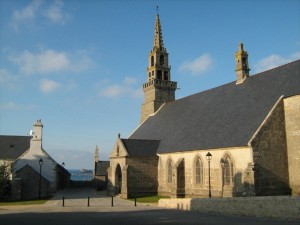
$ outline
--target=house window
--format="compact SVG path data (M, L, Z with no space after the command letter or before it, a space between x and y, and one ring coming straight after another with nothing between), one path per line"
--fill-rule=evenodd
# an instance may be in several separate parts
M195 178L196 184L202 184L203 182L203 166L202 162L200 158L199 157L196 161L195 170Z
M172 162L170 159L167 165L167 179L168 183L172 183Z
M223 175L224 185L232 185L233 175L233 164L231 159L229 155L227 155L223 160Z

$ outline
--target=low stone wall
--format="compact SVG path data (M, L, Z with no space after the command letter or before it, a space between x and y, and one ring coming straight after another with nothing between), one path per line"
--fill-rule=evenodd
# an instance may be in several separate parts
M219 198L205 199L193 198L163 199L159 200L159 207L163 207L176 209L187 210L197 210L202 212L211 213L216 213L230 215L244 216L265 217L281 218L292 219L300 219L300 197L280 196L270 196L266 197L250 197L228 198Z

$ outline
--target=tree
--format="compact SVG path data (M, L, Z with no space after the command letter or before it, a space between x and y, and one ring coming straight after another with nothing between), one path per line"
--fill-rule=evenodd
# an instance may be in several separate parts
M10 175L9 170L10 170L8 165L4 164L0 164L0 201L2 201L6 200L10 197L11 191L11 182L9 178Z

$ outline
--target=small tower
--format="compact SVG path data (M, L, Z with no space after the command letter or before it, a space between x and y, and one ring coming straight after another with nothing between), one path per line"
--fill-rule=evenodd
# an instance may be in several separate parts
M242 42L241 44L240 42L238 49L239 50L235 53L236 69L236 73L237 77L236 84L240 84L243 83L246 78L249 77L249 72L250 70L248 62L248 55L247 51L244 51Z
M96 146L94 156L94 161L97 162L99 161L99 150L97 144Z
M94 156L94 166L93 177L95 178L97 170L97 166L99 161L99 150L97 144L96 146Z
M143 84L144 100L142 107L141 118L142 123L150 115L156 112L160 107L160 106L166 102L173 101L175 100L175 92L177 88L177 82L171 81L171 76L170 72L171 68L168 62L168 53L164 45L162 36L162 32L160 22L159 14L157 13L156 17L155 26L155 31L154 36L153 47L149 54L147 72L147 82Z

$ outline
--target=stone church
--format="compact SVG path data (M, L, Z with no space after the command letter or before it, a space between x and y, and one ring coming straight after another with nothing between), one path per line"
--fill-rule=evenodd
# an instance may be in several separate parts
M119 135L110 156L110 166L108 170L108 194L120 194L124 199L136 196L157 194L162 196L179 197L223 197L246 196L285 195L300 195L300 60L254 75L249 76L248 52L244 50L243 44L239 44L235 57L236 67L236 81L202 92L176 100L175 95L177 83L171 79L171 68L168 61L168 52L164 46L159 15L157 14L155 24L155 30L153 47L149 55L147 71L147 81L143 84L144 100L141 111L141 123L128 138L123 138Z

